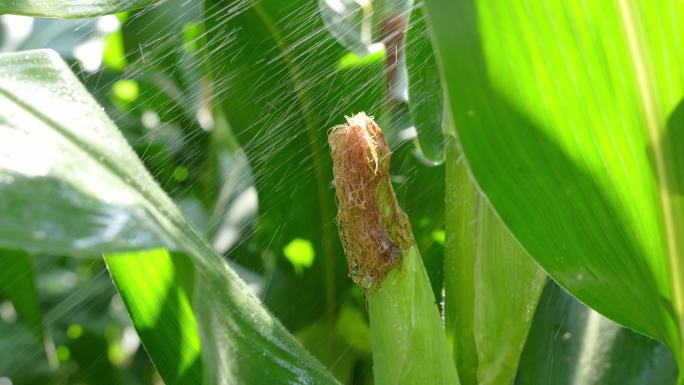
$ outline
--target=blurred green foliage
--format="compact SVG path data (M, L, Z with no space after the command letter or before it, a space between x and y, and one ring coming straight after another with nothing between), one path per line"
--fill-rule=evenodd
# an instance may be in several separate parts
M442 158L441 108L416 111L402 103L399 114L385 106L385 52L379 49L363 57L341 45L330 35L314 1L231 2L170 0L158 5L103 18L76 20L33 19L31 32L20 42L10 40L7 22L0 29L1 49L7 51L46 47L55 49L65 59L124 134L149 171L189 219L298 339L345 384L372 384L370 337L365 301L358 287L350 285L334 222L335 207L326 142L327 129L362 109L376 117L388 134L394 151L392 178L400 203L408 214L437 299L442 299L443 283L445 166L428 160ZM141 345L99 254L84 259L71 256L18 254L0 252L3 273L13 272L2 258L10 258L20 271L11 290L0 285L0 377L9 377L13 384L158 384L162 383ZM576 346L563 346L566 323L580 329L588 310L556 288L546 288L518 374L518 384L547 384L549 372L536 370L544 357L554 374L584 364ZM671 356L661 345L620 328L620 337L612 341L617 359L620 346L639 346L631 359L635 366L661 371L665 382L672 381ZM419 132L427 157L421 153L406 117L409 112L431 116L430 135ZM437 78L417 87L441 102ZM98 65L91 69L81 52L94 45ZM410 38L427 43L423 24ZM606 372L606 384L621 384L622 377ZM662 366L644 364L653 350ZM423 59L430 49L412 53ZM414 65L409 72L419 72L426 67Z

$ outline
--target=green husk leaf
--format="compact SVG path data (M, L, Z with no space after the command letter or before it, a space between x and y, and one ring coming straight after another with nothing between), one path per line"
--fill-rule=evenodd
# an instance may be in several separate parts
M459 384L458 374L450 353L431 285L414 240L407 215L399 208L389 175L391 152L382 132L373 119L363 113L347 118L347 124L334 127L328 135L333 163L334 183L338 206L337 223L349 266L350 277L365 291L368 303L374 364L375 384Z
M448 135L446 154L447 179L446 198L446 235L444 269L445 309L446 329L462 383L468 384L510 384L515 377L517 364L531 326L535 310L546 276L515 239L494 211L473 180L466 162L453 135Z

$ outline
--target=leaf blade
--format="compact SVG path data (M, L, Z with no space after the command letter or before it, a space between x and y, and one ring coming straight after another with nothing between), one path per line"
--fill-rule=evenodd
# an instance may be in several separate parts
M667 241L673 237L664 228L659 194L663 181L650 157L654 140L648 133L648 116L644 113L639 76L630 54L631 39L626 32L622 6L634 7L634 2L559 2L552 4L520 4L511 8L493 1L451 4L435 0L427 2L456 125L466 156L479 183L506 224L535 259L567 290L611 319L667 343L681 357L679 320L682 313L677 307L678 291L670 275L675 269L668 265ZM682 10L663 1L632 13L638 41L648 50L645 74L660 92L653 94L658 137L677 136L679 124L667 123L667 116L676 116L682 99L684 78L675 59L683 49L677 39ZM673 155L681 144L676 141L668 143L667 164L678 176L683 163ZM681 213L682 197L668 191L674 217ZM669 21L659 30L651 23L664 17ZM684 228L677 222L673 227L678 240ZM496 34L501 28L511 33Z
M4 294L6 298L12 302L18 313L24 318L32 332L39 342L42 342L44 336L43 327L43 315L35 284L35 273L31 257L28 253L14 250L0 250L0 265L3 267L0 270L0 293Z
M545 288L539 303L532 328L522 356L516 380L517 385L539 384L551 382L558 385L583 384L590 385L603 384L607 385L630 384L634 385L647 384L669 384L673 385L677 383L677 368L674 358L666 346L614 323L588 308L550 281Z
M194 275L193 263L182 255L173 255L165 249L104 255L108 270L127 308L147 352L150 357L165 357L154 361L158 371L165 374L167 382L181 384L202 382L201 351L200 337L197 331L197 323L191 304ZM168 373L175 373L170 381Z
M446 233L444 274L446 330L452 341L452 348L462 382L466 384L492 384L511 383L515 377L517 365L533 320L534 313L546 276L514 238L494 211L473 180L466 161L453 134L447 134L446 161L447 168L446 203Z
M336 383L330 374L304 350L279 322L266 311L237 276L194 231L148 173L115 127L57 55L50 51L29 51L0 57L0 152L0 211L15 215L13 222L3 221L0 231L0 244L50 253L64 253L73 255L129 251L161 246L185 252L192 258L196 276L193 302L202 341L205 378L211 383L229 380L258 384L271 371L273 381L285 383L317 382ZM170 384L176 376L177 371L170 371L161 375ZM237 364L241 352L251 352L254 356ZM35 204L26 200L27 196L42 199Z
M424 6L421 2L415 6L411 14L410 25L406 35L405 53L406 57L406 66L408 74L408 89L409 97L408 104L412 122L416 129L421 150L428 159L437 162L443 161L445 154L444 148L445 144L443 133L445 115L444 110L445 103L437 64L430 39L424 14Z

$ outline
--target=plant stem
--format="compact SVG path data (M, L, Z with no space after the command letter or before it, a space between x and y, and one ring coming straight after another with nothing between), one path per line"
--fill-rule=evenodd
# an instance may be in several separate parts
M375 382L379 385L384 384L460 384L443 329L442 323L428 277L417 249L414 245L404 253L402 265L390 271L383 281L381 289L368 295L368 304L370 320Z

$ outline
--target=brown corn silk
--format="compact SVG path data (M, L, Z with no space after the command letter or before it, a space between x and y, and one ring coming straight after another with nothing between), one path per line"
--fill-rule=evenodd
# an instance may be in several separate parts
M378 289L384 277L392 268L400 264L404 254L414 243L408 218L398 206L389 173L391 152L382 131L372 118L360 113L351 117L347 117L347 124L337 126L331 129L328 136L333 162L334 184L338 205L337 222L341 241L343 245L348 264L350 278L365 290Z

